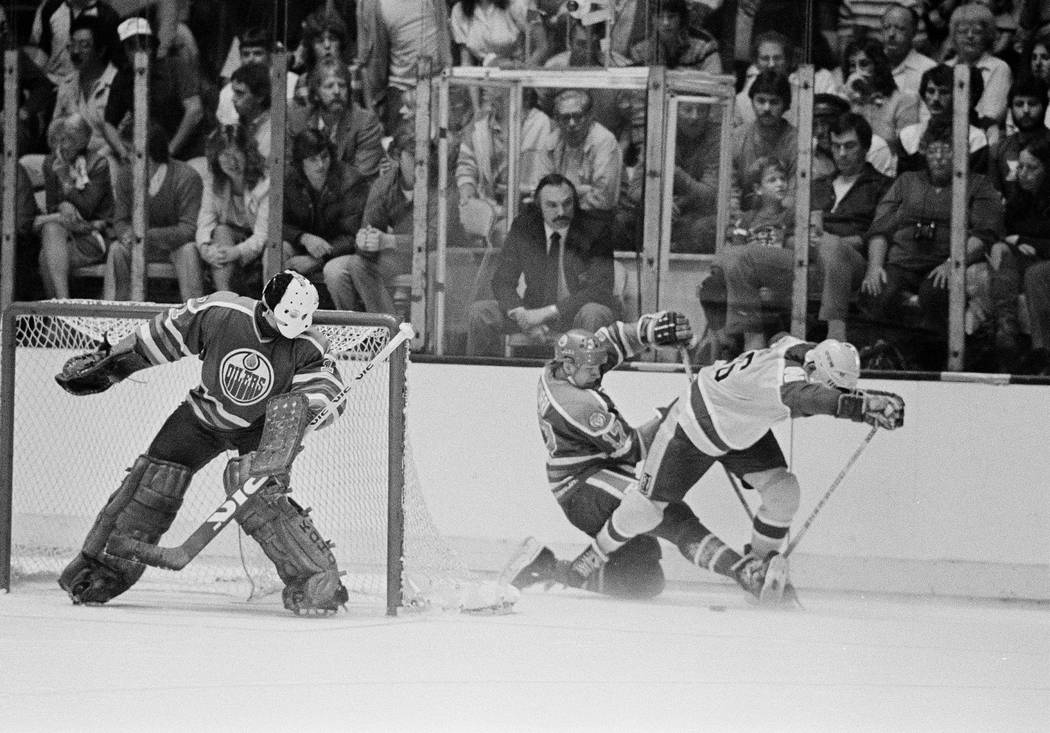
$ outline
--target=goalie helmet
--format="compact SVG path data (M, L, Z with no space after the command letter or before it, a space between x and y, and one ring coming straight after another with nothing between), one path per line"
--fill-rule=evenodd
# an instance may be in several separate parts
M860 360L858 350L851 344L833 339L826 339L807 352L804 365L811 380L828 386L848 390L856 389L860 373Z
M279 332L287 338L294 338L308 329L312 324L313 316L319 305L319 295L314 285L306 278L297 272L286 270L272 277L263 290L263 302L272 314Z

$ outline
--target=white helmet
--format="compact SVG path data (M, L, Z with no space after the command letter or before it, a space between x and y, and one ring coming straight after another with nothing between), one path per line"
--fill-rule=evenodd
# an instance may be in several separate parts
M860 370L859 353L853 345L833 339L826 339L807 352L804 365L811 379L826 386L849 390L855 389L859 378Z
M308 329L312 324L313 316L319 305L319 295L314 285L307 278L296 272L287 270L272 277L265 287L263 293L263 301L272 313L279 332L287 338L294 338Z

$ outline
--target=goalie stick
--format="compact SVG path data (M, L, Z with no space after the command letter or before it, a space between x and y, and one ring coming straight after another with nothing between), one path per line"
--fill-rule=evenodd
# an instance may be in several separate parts
M259 489L267 483L269 477L254 477L222 502L182 544L176 547L163 547L147 543L125 535L114 535L109 538L106 551L115 556L137 561L150 566L180 571L201 552L238 514L241 509ZM397 333L331 401L308 422L305 435L312 432L346 399L356 383L362 379L378 364L388 359L399 346L414 336L414 331L409 323L402 323Z

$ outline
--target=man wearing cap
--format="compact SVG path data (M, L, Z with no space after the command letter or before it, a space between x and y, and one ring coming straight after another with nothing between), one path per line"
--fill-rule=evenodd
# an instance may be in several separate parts
M179 56L173 54L159 59L156 54L156 40L146 18L134 17L125 20L118 27L118 36L129 59L133 58L136 51L145 50L149 55L149 117L160 124L170 136L170 153L175 159L187 161L204 155L204 142L207 132L203 125L203 106L200 91L200 77L196 69ZM113 82L105 112L106 138L117 157L125 159L129 156L134 108L134 68L130 65L119 71Z

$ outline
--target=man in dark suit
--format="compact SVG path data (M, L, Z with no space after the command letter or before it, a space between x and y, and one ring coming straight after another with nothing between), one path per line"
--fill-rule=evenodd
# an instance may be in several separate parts
M469 311L467 354L489 356L502 355L502 334L520 331L539 341L548 341L555 334L575 327L593 331L616 320L617 308L613 292L613 252L616 240L612 223L577 209L577 195L574 185L561 174L549 174L538 183L534 198L536 203L515 219L508 234L492 279L493 300L480 300L471 304ZM519 297L518 286L522 274L525 282L524 294Z

